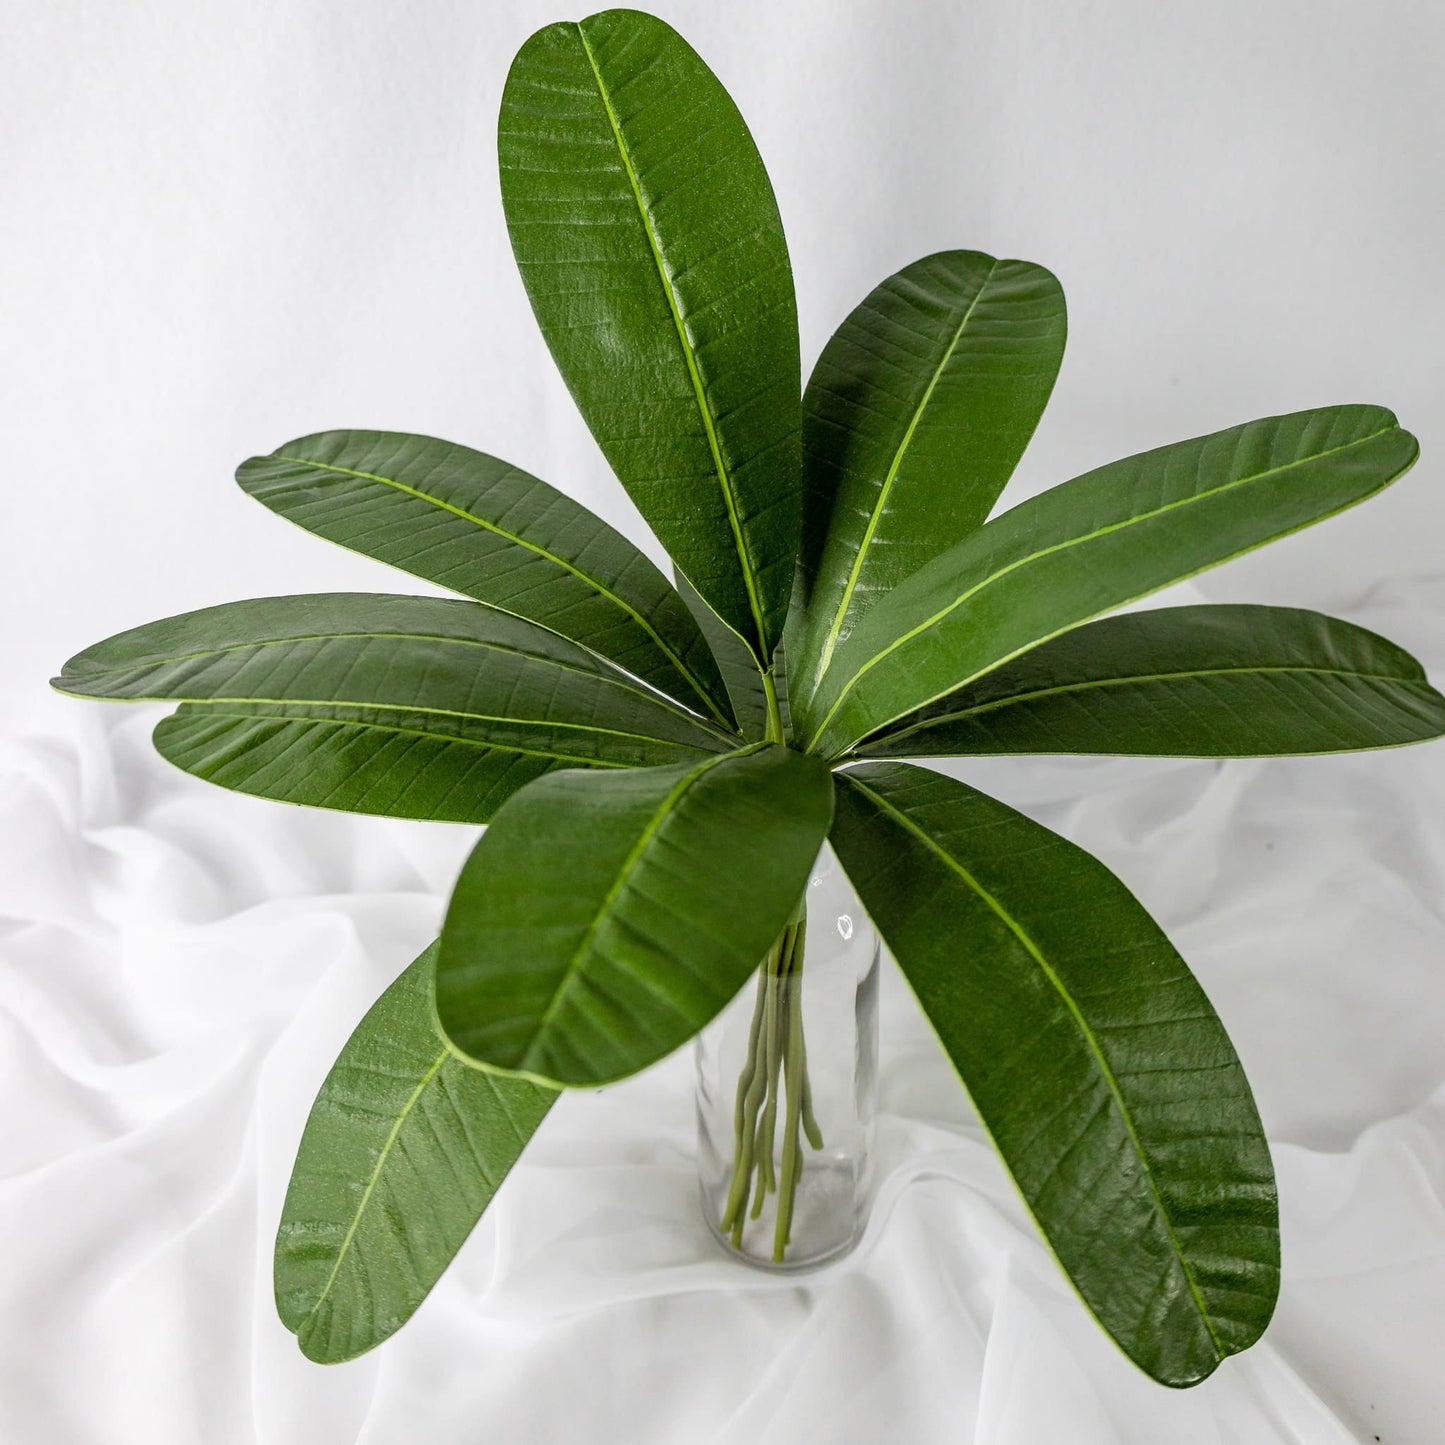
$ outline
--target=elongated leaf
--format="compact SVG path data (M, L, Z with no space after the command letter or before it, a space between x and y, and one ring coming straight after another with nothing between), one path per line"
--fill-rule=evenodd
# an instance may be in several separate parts
M751 650L745 642L715 614L681 573L674 577L678 590L706 639L727 691L730 716L742 736L749 742L762 741L767 735L769 712L763 675Z
M640 678L725 722L725 695L706 643L683 602L650 560L622 535L549 484L487 454L429 437L378 431L333 431L292 440L270 455L251 458L236 473L241 488L277 513L320 536L456 591L535 621L599 653Z
M443 1027L456 1046L483 1063L565 1085L597 1085L640 1070L691 1038L733 997L787 923L826 834L832 810L832 783L825 764L766 743L697 764L605 774L560 773L539 780L503 807L462 870L443 928L436 1000Z
M498 127L502 193L514 252L540 327L573 397L613 468L682 572L766 665L783 625L792 583L801 519L799 352L791 270L774 196L752 139L732 100L693 50L664 22L635 11L616 10L540 30L520 50L507 80Z
M74 657L53 684L70 694L113 699L174 699L190 704L158 728L158 746L174 761L199 775L241 790L294 801L425 818L481 822L519 785L556 766L648 766L697 758L729 747L729 738L581 647L536 624L474 602L365 593L258 599L185 614L117 635Z
M803 559L809 591L809 625L798 674L811 688L866 608L924 564L980 527L1022 455L1048 400L1063 354L1067 321L1062 290L1050 272L1029 262L996 259L978 252L950 251L920 259L883 282L853 311L825 347L805 391L803 445L806 496Z
M354 812L443 822L486 823L510 795L547 772L580 765L564 753L493 745L468 736L448 736L437 730L436 721L378 709L302 708L286 704L184 705L154 728L153 743L165 759L200 779L239 792L284 802Z
M462 1062L437 1031L431 1000L436 945L431 946L390 986L357 1026L323 1083L305 1128L284 1203L275 1249L274 1274L277 1311L308 1357L324 1364L350 1359L382 1342L409 1319L460 1248L554 1101L557 1093L530 1082L486 1073Z
M901 764L875 763L842 774L832 841L850 877L917 996L1054 1252L1097 1319L1139 1366L1166 1385L1191 1385L1258 1338L1274 1309L1279 1269L1277 1207L1270 1159L1250 1090L1228 1037L1199 985L1158 927L1116 878L1089 854L962 783Z
M1007 512L927 566L874 606L839 650L810 706L808 725L813 749L831 756L908 713L970 683L1001 663L1093 617L1339 511L1386 486L1416 459L1417 444L1382 407L1345 406L1274 417L1143 453L1087 473Z
M891 757L994 753L1088 753L1226 757L1324 753L1401 745L1445 734L1445 699L1431 687L1417 661L1382 637L1340 620L1298 609L1245 605L1201 605L1121 615L1075 628L982 676L978 681L911 715L858 750L864 756Z

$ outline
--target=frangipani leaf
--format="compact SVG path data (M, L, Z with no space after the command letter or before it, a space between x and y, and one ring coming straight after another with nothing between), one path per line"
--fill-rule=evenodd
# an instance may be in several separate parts
M1419 663L1395 644L1363 628L1307 610L1253 605L1197 605L1119 615L1074 628L984 675L974 683L911 715L857 749L862 756L893 757L996 753L1080 753L1228 757L1324 753L1395 746L1445 735L1445 699L1430 685Z
M157 729L161 750L186 769L231 787L293 801L435 819L483 822L515 787L554 767L655 765L705 756L726 748L730 739L580 646L522 618L468 601L366 594L324 594L233 603L157 622L111 637L71 659L54 685L63 691L91 697L176 700L191 704Z
M508 75L498 127L502 193L513 249L538 322L572 395L612 467L681 571L766 666L785 621L800 531L800 367L792 275L773 192L751 137L733 101L694 51L664 22L632 10L615 10L540 30L521 48Z
M769 709L764 677L751 650L743 640L717 616L680 572L675 578L678 591L706 639L726 690L731 718L744 739L749 742L763 741L768 735Z
M436 945L431 946L389 987L358 1025L324 1081L305 1128L284 1203L275 1248L274 1273L277 1311L308 1357L323 1364L348 1360L380 1344L410 1318L460 1248L555 1099L557 1093L528 1081L486 1073L463 1062L437 1032L431 999Z
M436 1002L442 1026L459 1049L484 1064L562 1085L594 1085L621 1078L658 1060L693 1036L734 996L790 919L825 837L832 811L832 781L824 763L780 746L761 744L696 764L611 773L557 773L534 783L504 806L468 860L454 892L442 933Z
M245 794L296 804L361 813L443 822L485 824L508 797L536 778L556 769L580 766L561 743L537 739L535 746L495 745L463 732L448 736L445 720L369 708L309 708L286 704L185 705L157 724L152 738L157 749L172 764L205 781Z
M1130 1358L1162 1384L1192 1385L1259 1337L1274 1307L1280 1269L1277 1206L1270 1158L1249 1086L1228 1037L1199 985L1157 925L1108 869L1076 846L960 782L902 764L873 762L841 774L832 843L964 1083L1031 1211L1085 1302Z
M808 627L795 678L795 691L809 691L868 606L928 561L979 528L1014 470L1045 408L1062 358L1066 331L1065 301L1057 280L1043 267L968 251L947 251L918 260L883 282L848 317L823 350L804 395L805 530L802 561L808 597Z
M1344 406L1273 417L1133 456L1073 479L1006 512L876 602L840 647L808 707L807 734L812 750L831 757L916 709L969 684L1000 664L1096 616L1344 509L1384 487L1414 462L1416 441L1382 407Z
M391 432L344 430L298 438L269 455L250 458L236 473L243 490L283 517L322 537L478 600L537 622L589 648L651 684L726 723L725 693L705 641L681 599L646 555L590 511L538 478L489 455L434 438Z

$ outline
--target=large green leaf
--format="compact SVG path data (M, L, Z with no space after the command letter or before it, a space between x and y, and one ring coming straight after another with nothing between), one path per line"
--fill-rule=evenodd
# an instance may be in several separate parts
M565 1085L597 1085L637 1071L689 1040L733 997L787 923L825 837L832 811L832 782L825 764L777 745L761 744L694 765L613 773L559 773L537 781L502 808L463 869L443 927L436 1000L442 1025L456 1046L483 1063Z
M725 721L725 695L706 643L684 604L652 562L629 541L582 506L544 482L492 456L432 438L397 432L330 431L290 441L270 455L251 458L236 473L246 493L307 530L443 586L545 625L612 660L629 672Z
M1325 753L1400 745L1445 735L1445 699L1431 687L1417 661L1390 641L1343 621L1304 610L1250 605L1201 605L1120 615L1077 627L997 668L968 686L915 713L857 749L862 756L891 757L995 753L1092 753L1224 757Z
M498 124L502 195L515 255L539 325L580 410L618 476L678 566L723 620L767 662L787 614L801 518L799 351L792 277L776 202L756 148L732 100L695 52L664 22L635 11L617 10L540 30L522 47L509 73Z
M794 682L813 685L866 608L939 553L979 528L1015 468L1047 403L1063 354L1066 330L1065 300L1056 278L1041 266L967 251L949 251L921 259L884 281L852 312L825 347L805 390L803 434L805 489L803 564L809 594L807 639Z
M382 1342L409 1319L462 1245L557 1095L529 1081L488 1074L463 1062L436 1030L432 1000L435 944L389 987L358 1025L324 1081L305 1128L284 1203L275 1247L274 1274L277 1311L308 1357L325 1364L350 1359Z
M291 801L433 819L484 822L507 795L535 776L558 767L660 765L727 749L729 738L576 644L525 619L473 602L364 593L261 599L205 609L121 633L73 657L53 684L65 692L98 698L179 700L189 704L157 729L157 744L170 759L203 777L242 790Z
M1020 504L935 560L875 604L839 648L809 708L807 735L815 751L834 756L885 725L979 678L992 668L1082 622L1332 514L1379 490L1409 467L1417 455L1416 441L1382 407L1344 406L1267 418L1111 463Z
M841 775L832 841L863 902L895 956L1056 1255L1095 1316L1135 1362L1165 1385L1191 1385L1259 1337L1273 1310L1280 1272L1277 1208L1270 1158L1247 1081L1225 1031L1194 977L1150 916L1102 864L1070 843L964 784L902 764L874 763Z

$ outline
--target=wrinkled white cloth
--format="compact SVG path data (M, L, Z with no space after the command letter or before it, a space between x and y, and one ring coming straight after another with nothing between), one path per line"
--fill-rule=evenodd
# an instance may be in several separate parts
M1155 1387L1121 1357L1088 1317L1041 1243L899 977L885 977L877 1195L865 1239L850 1259L813 1276L777 1280L728 1261L711 1242L696 1206L689 1051L619 1086L562 1100L452 1268L409 1326L374 1354L339 1368L308 1364L273 1314L270 1245L294 1150L315 1090L352 1026L387 982L429 939L474 830L327 814L234 796L173 771L149 747L155 712L56 699L39 710L35 733L0 750L0 1068L4 1071L0 1198L0 1439L18 1445L282 1445L510 1442L990 1445L1434 1445L1445 1404L1445 744L1358 756L1242 762L997 760L960 771L1100 854L1155 912L1195 967L1238 1044L1274 1145L1284 1220L1284 1291L1266 1341L1187 1393ZM1445 580L1379 590L1346 615L1397 638L1445 674Z

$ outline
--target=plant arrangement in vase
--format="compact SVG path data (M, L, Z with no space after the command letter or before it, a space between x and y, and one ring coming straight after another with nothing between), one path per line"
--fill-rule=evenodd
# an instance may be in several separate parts
M1318 753L1406 744L1445 733L1445 702L1401 648L1344 621L1285 607L1207 605L1105 614L1369 497L1412 465L1417 445L1384 408L1351 404L1266 418L1113 462L990 516L1044 409L1063 353L1066 310L1058 281L1040 266L960 250L925 257L885 280L841 323L803 389L790 264L772 188L738 109L695 52L659 19L621 9L540 30L518 53L506 85L498 130L503 200L515 255L543 336L601 450L676 565L675 588L633 544L546 483L483 453L425 437L355 430L309 435L240 466L240 486L285 519L463 595L298 595L217 606L123 632L73 657L54 685L82 697L179 702L154 733L161 754L200 779L287 802L488 826L459 876L439 939L377 1000L327 1076L304 1132L276 1243L277 1308L311 1359L341 1361L374 1346L407 1321L466 1237L560 1091L623 1079L687 1043L758 975L748 1052L735 1094L731 1186L719 1234L741 1245L743 1215L762 1220L775 1262L787 1264L795 1193L824 1137L810 1106L807 1035L797 993L810 870L828 843L907 979L1045 1237L1086 1305L1132 1360L1165 1385L1191 1385L1260 1336L1279 1285L1277 1210L1270 1156L1246 1078L1218 1016L1172 944L1119 880L1083 850L973 788L910 760L1001 754L1080 753L1223 757Z

